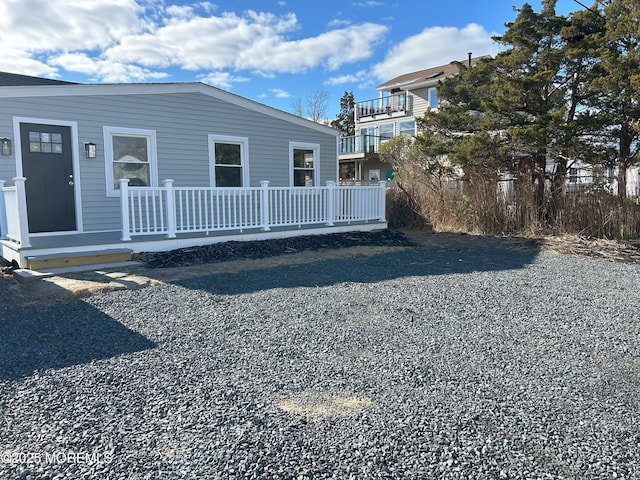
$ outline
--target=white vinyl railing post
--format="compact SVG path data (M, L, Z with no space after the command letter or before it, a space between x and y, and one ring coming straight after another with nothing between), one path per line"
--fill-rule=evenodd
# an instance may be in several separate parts
M167 238L176 238L176 216L175 193L173 189L173 179L167 179L163 181L166 197L167 228Z
M330 181L326 181L327 191L327 203L326 207L327 209L326 216L327 222L327 226L333 226L335 218L335 189L336 185L335 181L328 180Z
M29 236L29 232L27 211L26 200L25 183L27 179L24 177L14 177L13 179L16 189L16 197L18 209L19 239L21 247L30 247Z
M269 225L270 219L269 210L270 212L269 197L269 191L268 189L270 181L264 180L260 181L261 191L261 227L263 231L269 231L270 229Z
M130 223L130 213L129 190L129 179L125 178L121 178L119 181L120 194L121 214L122 232L121 237L121 241L127 241L131 240Z
M386 219L386 181L379 181L380 193L380 199L379 205L380 210L378 219L383 223Z
M5 182L4 180L0 180L0 238L6 238L8 231L7 219L6 214L6 208L4 188Z

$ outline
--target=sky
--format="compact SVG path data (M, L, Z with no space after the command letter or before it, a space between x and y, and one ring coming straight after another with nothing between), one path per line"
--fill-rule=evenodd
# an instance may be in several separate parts
M500 48L490 37L505 32L505 23L515 20L514 5L519 8L524 1L508 0L233 0L207 1L166 0L1 0L0 8L0 71L52 78L81 83L202 82L285 111L319 92L327 93L327 118L334 119L339 110L339 99L345 91L353 92L357 102L378 97L376 86L398 75L466 59L469 51L475 56L496 54ZM566 14L583 8L574 0L557 0L557 12ZM540 0L528 0L534 9L540 12Z

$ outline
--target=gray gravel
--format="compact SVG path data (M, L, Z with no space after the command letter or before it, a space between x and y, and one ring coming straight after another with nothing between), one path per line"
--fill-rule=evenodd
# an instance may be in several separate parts
M420 249L337 262L325 262L206 277L172 285L112 293L77 302L46 307L4 308L0 328L0 479L48 479L337 478L341 479L504 478L640 478L640 266L526 250L445 247Z

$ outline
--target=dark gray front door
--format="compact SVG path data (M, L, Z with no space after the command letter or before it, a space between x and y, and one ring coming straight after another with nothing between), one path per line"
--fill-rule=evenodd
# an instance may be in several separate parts
M71 128L67 126L22 123L20 127L23 173L27 180L25 184L29 229L30 233L76 230L76 224L72 152L71 145Z

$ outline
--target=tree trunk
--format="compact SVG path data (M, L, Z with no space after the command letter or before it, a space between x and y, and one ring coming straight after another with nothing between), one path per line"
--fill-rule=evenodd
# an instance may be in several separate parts
M556 165L556 170L552 180L551 191L551 201L547 219L549 223L553 225L557 219L558 212L560 211L564 198L564 189L567 173L567 159L558 159Z
M534 201L538 220L542 220L544 217L544 200L545 178L546 156L539 156L536 157L533 165L532 178Z
M619 142L618 176L617 174L618 186L618 195L620 199L626 199L627 193L626 188L627 184L626 173L632 162L632 155L631 151L634 134L630 126L627 126L627 128L623 128L620 135Z
M617 177L618 186L617 184L618 192L618 197L622 200L627 199L627 171L628 167L624 164L620 162Z

